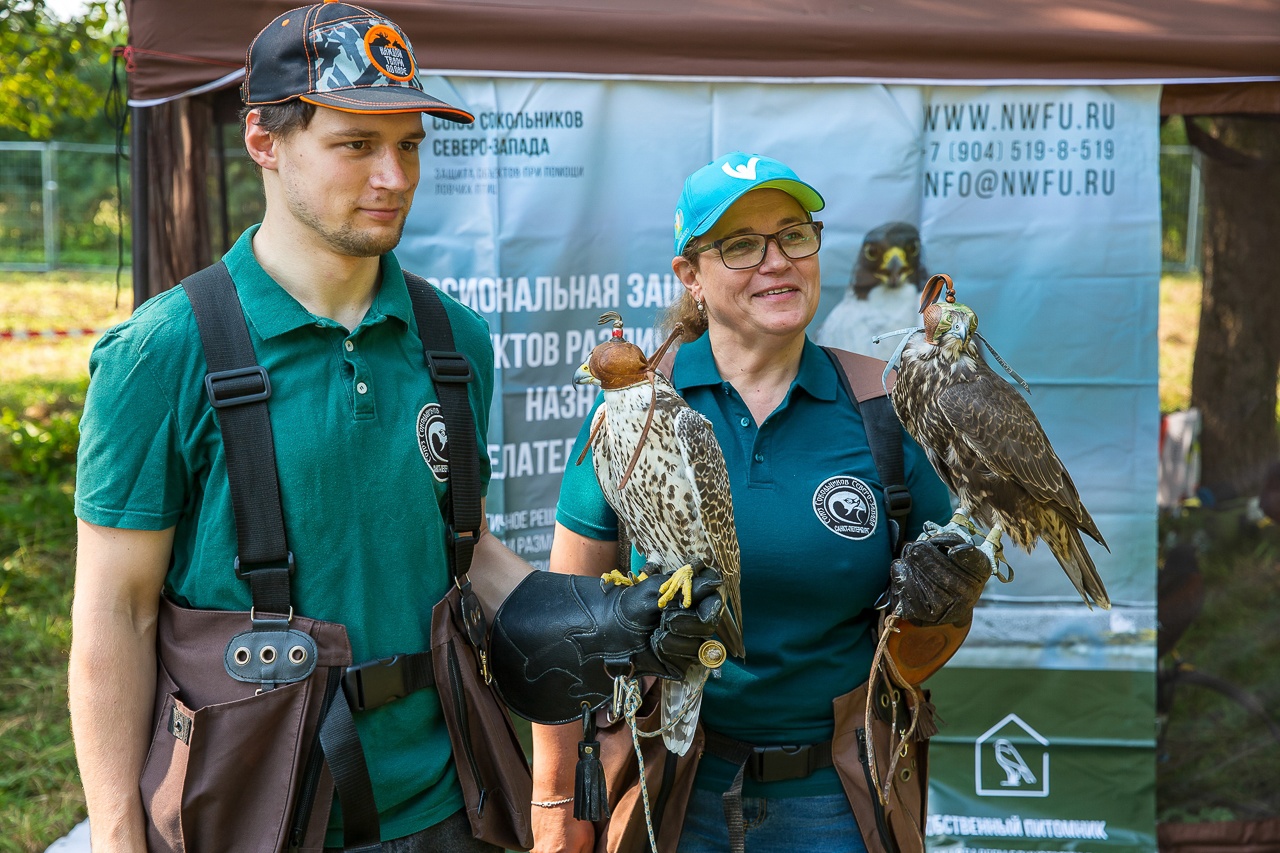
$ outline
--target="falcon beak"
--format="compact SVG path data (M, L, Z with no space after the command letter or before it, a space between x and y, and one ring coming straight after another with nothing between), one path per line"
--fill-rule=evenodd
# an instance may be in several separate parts
M882 267L884 280L890 287L897 287L904 282L903 273L905 266L905 255L901 248L895 247L886 254Z
M600 384L598 379L591 373L588 362L584 362L575 372L573 382L577 385L585 385L589 384L596 385Z
M949 331L949 334L959 339L962 343L966 343L969 337L968 322L966 318L961 318L953 323Z

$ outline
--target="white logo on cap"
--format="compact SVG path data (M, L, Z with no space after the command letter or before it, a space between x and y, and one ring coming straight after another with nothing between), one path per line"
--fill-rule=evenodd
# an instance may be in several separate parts
M722 170L728 177L746 180L755 180L756 176L756 165L760 158L752 156L746 165L739 165L732 167L728 163L722 164Z

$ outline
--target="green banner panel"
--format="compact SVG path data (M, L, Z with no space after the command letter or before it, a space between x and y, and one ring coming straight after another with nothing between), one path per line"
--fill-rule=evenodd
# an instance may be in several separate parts
M939 715L945 721L930 747L930 790L927 849L975 853L986 851L1070 851L1077 853L1120 853L1124 851L1155 851L1155 677L1151 671L1034 669L976 669L949 667L928 682Z

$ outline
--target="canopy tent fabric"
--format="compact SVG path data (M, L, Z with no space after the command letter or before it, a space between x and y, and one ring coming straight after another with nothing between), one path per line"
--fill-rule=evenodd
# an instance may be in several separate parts
M1280 0L970 0L639 0L633 4L592 0L375 0L375 7L399 23L412 38L420 70L448 75L636 77L678 79L816 80L947 85L1163 83L1161 111L1167 115L1254 113L1280 115ZM132 120L133 186L134 244L135 305L213 260L211 222L206 202L213 169L204 140L219 121L233 120L246 49L253 36L275 17L297 6L298 0L125 0L130 42L126 52ZM220 192L224 229L227 198Z
M801 78L948 84L971 83L1164 82L1163 113L1280 113L1280 0L998 0L964 3L942 0L656 0L628 4L581 0L381 0L374 5L402 26L413 40L420 68L438 72L510 74L788 79ZM130 27L130 97L137 107L237 83L249 40L268 21L298 4L285 0L125 0Z

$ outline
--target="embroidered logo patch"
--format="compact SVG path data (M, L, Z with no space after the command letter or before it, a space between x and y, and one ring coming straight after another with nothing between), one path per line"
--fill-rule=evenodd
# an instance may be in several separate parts
M429 403L422 408L418 415L416 423L416 434L419 447L423 457L438 482L447 482L449 472L446 428L438 403Z
M402 37L393 28L383 25L375 25L368 30L363 38L366 54L375 67L386 76L396 81L405 82L413 78L415 74L414 60Z
M878 521L878 510L871 488L862 480L846 476L836 476L823 481L815 491L813 498L813 506L815 513L824 526L841 537L853 540L867 539L874 531Z
M756 180L756 165L760 159L759 157L751 157L746 164L739 164L731 167L727 162L722 165L722 170L728 177L744 180Z

